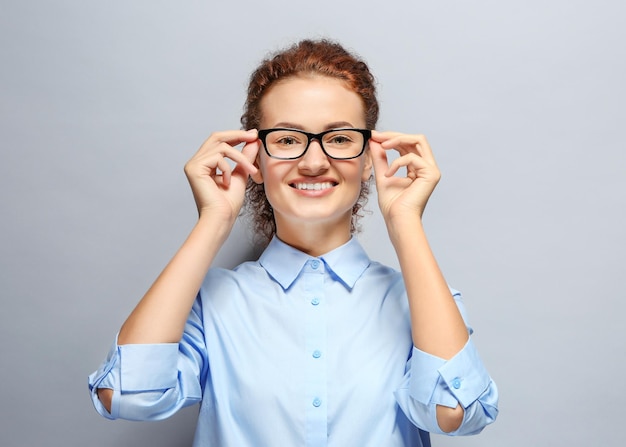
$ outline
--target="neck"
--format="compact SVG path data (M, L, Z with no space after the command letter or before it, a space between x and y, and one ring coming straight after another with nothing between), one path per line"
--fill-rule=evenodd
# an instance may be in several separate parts
M320 256L333 250L349 241L351 237L350 228L350 223L343 225L337 222L325 225L324 224L303 222L297 225L282 223L278 220L276 222L277 231L276 236L289 245L311 256Z

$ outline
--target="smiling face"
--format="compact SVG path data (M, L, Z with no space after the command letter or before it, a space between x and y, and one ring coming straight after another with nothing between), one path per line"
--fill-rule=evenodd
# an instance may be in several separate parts
M314 140L301 158L294 160L278 160L270 157L262 150L259 154L260 175L256 180L263 181L265 192L274 212L277 234L281 239L288 242L307 232L311 234L324 234L325 239L347 241L350 236L350 226L353 207L359 196L362 182L368 180L371 172L371 160L368 152L355 159L337 160L327 157L322 150L318 141ZM320 76L294 77L277 82L264 96L261 102L261 129L281 127L299 129L309 132L316 133L335 128L364 128L366 124L364 107L360 96L347 88L343 82L338 79Z

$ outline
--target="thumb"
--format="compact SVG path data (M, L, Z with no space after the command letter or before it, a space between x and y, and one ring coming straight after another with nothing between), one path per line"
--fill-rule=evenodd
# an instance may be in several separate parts
M381 143L371 140L370 141L369 146L376 178L378 178L385 175L389 168L386 150L382 147Z
M254 141L246 143L242 149L241 152L245 159L245 161L240 161L235 167L232 174L240 175L246 177L246 179L249 174L251 176L257 173L258 169L254 163L258 152L259 146L259 140L254 140Z
M242 154L247 158L250 163L254 163L257 156L260 145L260 141L261 140L257 139L251 142L247 142L242 149Z
M262 177L261 172L258 166L257 160L260 147L260 141L261 140L257 139L253 141L245 144L245 145L242 149L242 153L251 164L251 168L246 170L246 172L257 184L262 183Z

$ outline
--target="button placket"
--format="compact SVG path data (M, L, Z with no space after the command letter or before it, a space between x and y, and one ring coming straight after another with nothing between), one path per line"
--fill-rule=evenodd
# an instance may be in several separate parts
M327 317L324 302L324 279L326 275L324 263L317 259L310 259L307 263L304 270L305 280L305 291L308 304L305 308L306 325L305 336L305 349L306 357L305 361L306 375L305 383L307 404L306 423L307 439L311 441L311 445L325 445L326 437L321 435L327 433L327 366L323 354L326 348L327 326Z

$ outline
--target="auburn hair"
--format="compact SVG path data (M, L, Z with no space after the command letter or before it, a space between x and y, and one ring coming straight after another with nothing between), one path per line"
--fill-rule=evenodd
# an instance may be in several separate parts
M251 75L241 123L245 130L259 128L262 114L261 105L262 99L272 86L279 81L298 76L325 76L343 81L348 88L358 94L363 102L367 129L374 129L378 120L379 110L374 77L365 62L336 42L325 39L320 40L303 40L282 51L276 53L264 60ZM245 213L250 219L255 235L263 242L268 243L276 231L273 209L266 197L263 184L258 184L249 179L246 191ZM352 210L351 233L359 231L358 218L362 216L362 209L366 202L369 192L370 181L362 183L360 195Z

